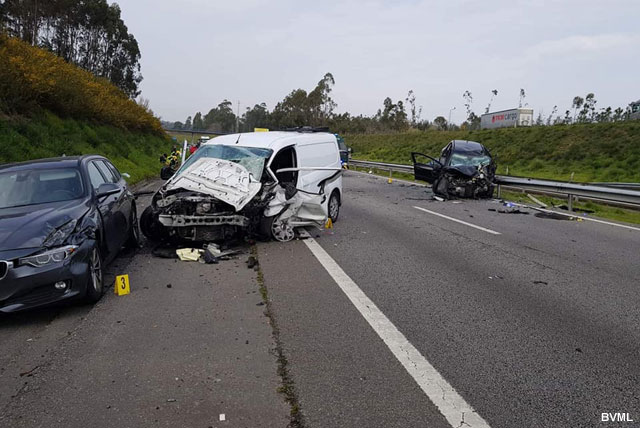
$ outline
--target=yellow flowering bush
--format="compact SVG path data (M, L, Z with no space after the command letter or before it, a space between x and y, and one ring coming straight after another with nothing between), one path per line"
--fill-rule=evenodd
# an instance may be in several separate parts
M0 35L0 112L10 115L16 114L29 115L45 110L49 110L60 116L106 124L134 131L148 132L161 135L163 131L159 120L144 107L139 105L119 89L108 81L67 62L50 52L30 45L18 39Z

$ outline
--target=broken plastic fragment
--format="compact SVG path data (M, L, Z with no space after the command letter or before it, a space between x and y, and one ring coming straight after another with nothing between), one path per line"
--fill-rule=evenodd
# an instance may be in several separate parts
M184 248L176 250L176 254L177 254L181 261L198 261L204 252L204 250L202 250L191 248Z

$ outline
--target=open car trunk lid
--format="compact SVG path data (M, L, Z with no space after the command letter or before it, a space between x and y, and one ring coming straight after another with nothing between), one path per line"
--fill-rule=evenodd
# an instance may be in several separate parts
M169 191L179 189L189 190L206 194L229 204L239 211L260 191L262 184L251 180L248 170L241 165L230 161L212 158L203 158L198 160L170 180L165 187Z

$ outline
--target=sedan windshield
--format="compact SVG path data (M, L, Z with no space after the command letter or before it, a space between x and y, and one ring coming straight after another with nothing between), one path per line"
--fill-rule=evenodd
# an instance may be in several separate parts
M210 144L203 146L192 155L188 159L178 172L178 174L183 171L200 158L212 158L225 160L240 164L249 171L250 174L257 180L261 179L266 161L272 154L272 150L268 149Z
M84 193L81 176L79 170L75 168L60 168L56 169L39 169L4 172L0 173L0 209L53 202L65 201L80 198Z
M492 162L490 156L468 153L454 153L451 157L450 162L450 166L472 166L476 167L482 165L488 165Z

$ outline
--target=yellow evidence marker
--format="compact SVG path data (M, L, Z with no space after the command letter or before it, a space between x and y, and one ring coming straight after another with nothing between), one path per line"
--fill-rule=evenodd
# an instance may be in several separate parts
M325 227L327 229L331 229L333 228L333 224L331 218L329 217L326 222Z
M114 291L116 295L120 296L129 294L130 292L130 288L129 279L128 275L121 275L116 277L115 283L115 287Z

